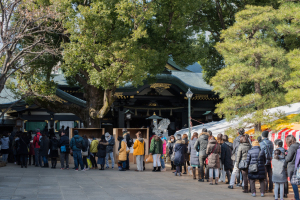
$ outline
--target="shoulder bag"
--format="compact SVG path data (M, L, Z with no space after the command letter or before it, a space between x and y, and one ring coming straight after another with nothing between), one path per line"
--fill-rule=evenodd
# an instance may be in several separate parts
M262 150L260 150L256 163L252 164L249 165L249 173L254 173L258 172L258 161L260 157L261 151Z
M239 169L244 170L248 168L248 164L247 164L246 160L241 160L238 166Z
M217 142L215 146L214 147L214 148L209 156L207 157L205 161L206 165L208 165L208 161L209 157L213 154L218 143Z

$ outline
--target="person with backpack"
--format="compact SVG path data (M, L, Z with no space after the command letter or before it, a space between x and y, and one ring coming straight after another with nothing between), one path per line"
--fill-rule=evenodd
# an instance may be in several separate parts
M204 170L205 161L207 157L206 150L207 150L208 140L210 136L210 134L208 133L206 128L203 128L201 134L199 134L198 138L194 145L195 150L198 152L199 156L199 162L200 166L198 169L198 175L199 173L201 177L202 178L197 181L202 182L204 182L204 178L205 178L206 178L208 182L208 174L206 174L206 177L204 177Z
M212 137L209 141L207 147L206 153L208 156L208 163L209 175L209 179L210 185L213 185L213 172L215 175L215 185L218 185L219 174L220 162L221 147L220 145L214 137Z
M241 127L238 131L239 136L235 138L235 140L233 142L232 161L233 159L234 163L236 162L236 158L238 150L240 143L240 137L241 137L245 134L245 130L242 128ZM239 187L241 186L240 181L240 170L236 167L235 166L231 175L230 184L228 187L229 189L233 189L233 186L235 182L235 178L237 179L237 183L236 186ZM233 165L236 166L236 164Z
M40 130L41 129L36 129L36 135L34 136L33 143L34 147L35 161L35 166L37 167L41 166L39 167L42 167L42 158L40 154L40 145L39 143L41 135Z
M295 167L298 167L300 158L300 150L299 148L300 144L296 142L296 138L292 135L288 135L285 140L288 148L288 153L285 158L285 160L287 163L287 171L289 180L291 180L293 175L295 175ZM292 184L292 186L294 193L295 200L299 200L299 194L298 185L296 185ZM297 164L296 166L296 162L297 160Z
M284 192L284 185L287 181L287 169L286 171L287 164L285 160L285 157L278 148L274 152L274 156L272 160L273 171L272 178L272 179L275 184L275 188L274 192L275 196L275 200L278 200L278 191L280 187L280 199L283 200Z
M41 138L40 141L40 155L42 156L44 164L43 168L47 168L49 167L48 160L49 144L49 140L47 136L46 137L45 133L43 133Z
M84 146L84 142L82 137L78 135L78 130L74 130L74 137L71 139L70 144L70 148L72 149L73 153L74 163L75 167L75 171L78 171L79 165L81 166L81 171L85 171L82 158L82 154L81 152Z
M49 144L50 153L49 156L51 159L51 163L52 167L50 168L55 169L56 167L58 155L58 150L59 142L56 137L57 136L55 136L51 138Z
M252 195L254 198L256 195L256 190L255 181L258 179L260 183L260 187L261 197L264 197L265 189L265 180L266 176L265 165L266 160L264 151L260 148L258 141L253 141L252 144L252 148L248 151L247 158L246 162L248 166L248 177L250 181L250 187Z
M105 134L105 138L108 143L108 144L106 148L106 156L105 158L106 168L109 168L109 158L111 159L112 165L112 169L114 169L114 160L113 149L115 144L115 140L114 137L112 137L107 131Z
M69 137L66 135L64 130L62 130L60 140L59 139L60 154L61 170L68 169L69 169L69 158L70 148L69 141ZM64 162L66 162L66 169L64 163Z
M266 178L266 192L268 192L268 190L271 194L273 191L273 187L272 174L272 170L271 163L273 151L273 145L272 141L269 140L268 137L269 132L267 131L263 131L262 134L262 142L261 140L260 145L261 149L263 149L265 154L266 160L265 166L268 178L268 179ZM269 184L267 181L267 180L269 180Z

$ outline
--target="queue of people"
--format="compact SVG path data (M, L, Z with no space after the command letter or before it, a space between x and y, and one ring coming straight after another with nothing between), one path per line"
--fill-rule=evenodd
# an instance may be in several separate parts
M300 144L296 142L296 138L292 135L288 135L285 140L288 149L283 149L283 141L279 139L275 140L274 144L268 138L269 131L264 131L260 137L253 141L249 137L242 128L238 130L239 136L234 139L233 143L229 143L227 135L218 134L216 138L211 135L213 133L204 128L200 134L195 132L189 141L186 134L182 135L170 136L169 141L161 134L151 137L149 153L153 163L153 172L159 172L166 171L165 160L169 158L171 161L171 169L175 176L181 176L185 174L190 170L192 174L192 178L201 182L207 182L211 185L217 185L221 182L225 182L229 184L228 188L243 187L242 193L250 193L254 198L256 195L255 181L259 181L260 185L260 196L263 197L267 192L271 193L274 192L275 199L282 199L287 197L288 191L288 180L295 178L296 170L300 163ZM1 150L3 162L7 162L10 145L13 149L15 164L21 165L21 168L27 168L27 164L31 165L31 159L36 167L49 168L48 158L51 158L51 168L55 169L57 164L57 160L60 155L61 170L69 169L69 155L73 156L76 171L85 171L91 169L96 169L103 170L109 167L109 158L112 162L112 168L114 168L114 158L113 151L115 143L114 137L107 133L99 139L93 137L79 136L78 131L74 129L74 137L70 139L62 129L60 140L55 136L47 137L45 133L41 134L38 128L33 139L25 133L19 132L15 134L11 141L9 134L4 133L1 138ZM124 129L123 136L118 138L119 143L118 170L123 171L130 170L129 159L130 148L132 147L134 156L136 156L137 169L134 171L141 172L145 171L145 141L141 132L137 132L135 142L130 136L130 132ZM294 193L295 199L299 200L299 195L298 186L293 182L292 186ZM273 185L276 186L273 192Z

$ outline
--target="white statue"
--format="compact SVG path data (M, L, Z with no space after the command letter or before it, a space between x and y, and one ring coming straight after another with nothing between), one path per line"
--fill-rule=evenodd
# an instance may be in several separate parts
M161 120L157 126L157 121L155 120L153 124L154 126L153 132L157 135L160 133L164 134L162 135L166 137L168 136L168 130L167 130L170 123L170 120L166 118L165 118Z

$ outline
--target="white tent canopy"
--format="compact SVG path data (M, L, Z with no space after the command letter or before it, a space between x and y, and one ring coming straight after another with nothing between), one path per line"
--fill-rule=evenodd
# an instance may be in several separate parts
M225 130L231 127L233 128L237 128L239 124L242 120L242 118L238 118L235 120L233 120L229 122L224 119L220 121L216 122L212 122L201 125L195 126L191 128L191 133L192 133L196 132L201 133L203 128L205 128L208 130L212 131L213 135L213 136L217 136L220 133L224 134ZM277 111L283 112L287 115L294 114L299 114L300 112L300 103L295 103L293 104L289 104L289 105L272 108L267 110L268 113L274 113L279 112ZM179 135L188 134L189 130L187 127L186 129L182 129L176 132L174 135L181 134ZM252 125L249 126L245 129L250 129L254 127L253 123Z

